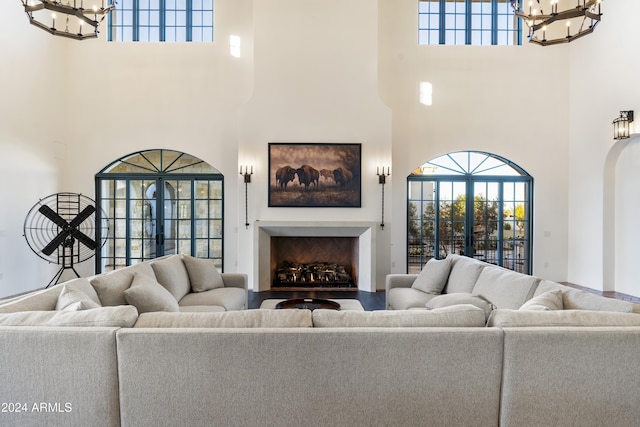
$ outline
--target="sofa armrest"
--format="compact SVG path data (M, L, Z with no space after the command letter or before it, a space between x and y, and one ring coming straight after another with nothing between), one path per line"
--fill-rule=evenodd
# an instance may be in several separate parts
M223 281L225 287L233 287L242 288L248 291L248 277L246 274L234 273L221 273Z
M418 274L387 274L385 282L385 289L388 294L390 289L398 287L410 288L418 276Z

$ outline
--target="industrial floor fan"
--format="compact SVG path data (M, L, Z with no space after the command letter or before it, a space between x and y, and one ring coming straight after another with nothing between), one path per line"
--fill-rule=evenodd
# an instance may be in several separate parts
M46 287L57 283L65 270L70 269L79 277L74 265L89 259L94 255L96 250L105 243L108 233L108 222L106 215L102 215L99 225L96 221L96 211L95 202L90 198L78 193L56 193L42 199L32 207L25 219L24 228L24 236L29 246L35 254L51 263L61 265L60 269Z

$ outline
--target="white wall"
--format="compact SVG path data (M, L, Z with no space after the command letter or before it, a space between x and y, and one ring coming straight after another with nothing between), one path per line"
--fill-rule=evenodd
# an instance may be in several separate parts
M338 221L380 221L380 189L375 172L376 165L392 165L386 193L385 229L377 231L377 288L383 288L385 273L405 271L406 177L415 167L444 153L460 150L484 150L503 156L525 168L535 179L534 220L534 274L556 280L567 280L570 138L569 104L578 109L578 100L570 98L569 47L417 46L416 0L216 0L215 43L109 43L103 38L80 42L52 37L28 24L19 2L0 3L0 53L3 57L2 86L1 113L0 140L13 154L0 160L18 165L17 158L27 157L31 170L0 171L0 177L21 184L21 190L13 187L9 198L20 202L16 212L3 212L0 227L0 247L22 245L23 253L10 253L15 259L0 264L5 276L24 277L23 265L35 272L10 291L1 289L0 296L43 286L41 277L52 277L44 263L28 251L21 237L23 215L38 198L60 190L94 195L94 174L117 158L143 149L164 148L183 151L204 159L225 174L225 270L252 274L253 221ZM267 208L267 144L271 142L345 142L362 144L362 209ZM249 187L250 229L244 227L244 186L238 172L238 164L253 164L256 172ZM434 106L428 107L418 104L418 83L424 79L434 84ZM241 58L229 56L228 38L231 33L242 38ZM93 262L80 266L81 274L91 274ZM26 114L37 112L37 124Z
M617 224L615 213L611 211L615 187L605 187L604 183L628 179L637 185L637 176L622 177L617 176L615 180L606 178L605 166L610 153L614 147L612 123L621 110L640 110L640 87L634 84L640 67L640 58L636 53L640 47L640 39L636 34L634 17L640 13L640 3L633 0L619 0L602 4L604 15L600 25L593 34L571 44L570 146L569 243L568 281L595 289L618 290L615 266L617 252L636 251L634 241L616 242L614 236L620 236L616 230L624 230L630 224ZM622 289L630 290L629 285L621 285ZM634 295L640 295L636 284ZM615 170L615 165L609 165L608 169Z
M68 113L69 150L64 184L68 191L94 194L94 175L114 160L139 150L163 148L186 152L202 159L221 171L225 177L225 272L237 271L238 248L237 241L239 186L237 139L237 110L250 97L252 84L252 2L244 0L216 0L215 43L109 43L103 40L70 44L71 55L68 64L68 95L71 100ZM232 33L242 38L241 58L230 56L229 37ZM90 274L93 270L93 260L83 265L81 274Z
M28 291L46 285L56 272L56 268L37 256L32 252L23 236L24 219L31 208L40 199L60 190L62 158L64 154L64 129L65 99L58 85L66 55L65 44L55 40L48 34L30 25L21 3L12 1L0 3L0 90L0 177L2 181L0 188L0 297Z
M240 158L257 165L250 187L251 221L285 220L298 221L379 221L381 207L376 165L391 164L391 113L378 97L378 10L376 2L368 0L263 0L254 3L254 24L255 46L253 96L240 112L239 143ZM268 208L268 142L362 143L362 208ZM377 288L384 288L384 277L389 271L389 232L387 227L377 232ZM240 260L240 270L250 272L252 268L254 227L239 232L239 242L243 255Z
M422 163L446 153L461 150L486 151L500 155L518 164L534 177L534 235L533 274L558 281L566 279L567 249L568 146L568 90L569 82L567 48L562 46L550 48L527 45L520 47L492 46L417 46L416 2L412 0L380 0L380 93L393 111L393 180L392 272L403 272L406 267L406 177ZM424 106L418 102L419 84L422 80L433 83L433 106Z

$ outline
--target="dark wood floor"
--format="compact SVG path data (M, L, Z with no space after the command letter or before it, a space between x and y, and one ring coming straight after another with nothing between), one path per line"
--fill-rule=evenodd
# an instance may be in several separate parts
M370 292L360 291L337 291L325 290L303 291L277 291L272 290L268 291L258 292L249 291L249 309L259 308L261 303L266 299L316 298L333 299L358 299L366 311L385 310L385 291ZM578 289L606 297L628 301L633 303L640 304L640 298L616 292L602 292L570 283L564 282L562 284Z

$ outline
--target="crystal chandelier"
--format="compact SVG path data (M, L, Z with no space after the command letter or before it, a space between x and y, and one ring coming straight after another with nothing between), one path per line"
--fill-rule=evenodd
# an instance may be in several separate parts
M116 6L112 3L105 7L105 0L86 0L92 4L85 8L85 0L67 0L67 4L54 0L22 0L25 11L29 18L30 23L54 35L80 40L98 37L98 27L110 11Z
M516 0L510 0L516 16L521 17L529 30L529 42L545 46L571 42L579 38L592 33L600 21L601 17L601 0L537 0L530 0L526 9ZM559 8L559 3L562 3L562 8Z

